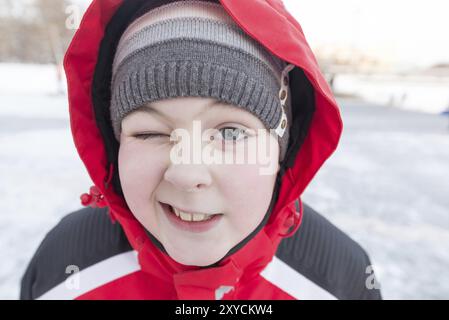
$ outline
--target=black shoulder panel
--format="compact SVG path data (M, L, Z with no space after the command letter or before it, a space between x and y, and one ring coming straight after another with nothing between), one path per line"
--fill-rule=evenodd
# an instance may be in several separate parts
M276 254L278 258L307 278L339 299L381 299L380 289L368 289L365 284L371 273L366 273L367 267L371 265L370 259L364 249L356 242L309 206L303 203L304 207L302 224L298 230L292 237L284 239L281 243Z
M71 273L66 273L67 267L73 265L77 266L80 271L100 261L132 249L121 227L118 223L113 224L108 215L107 208L92 208L88 207L67 215L47 234L32 258L21 280L21 286L20 299L35 299L65 280Z

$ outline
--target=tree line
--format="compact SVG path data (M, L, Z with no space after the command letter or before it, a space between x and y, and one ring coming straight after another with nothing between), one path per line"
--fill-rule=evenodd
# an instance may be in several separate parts
M44 63L50 63L61 64L63 55L73 35L75 30L67 27L66 22L68 18L67 11L67 7L74 4L67 0L0 0L0 62Z

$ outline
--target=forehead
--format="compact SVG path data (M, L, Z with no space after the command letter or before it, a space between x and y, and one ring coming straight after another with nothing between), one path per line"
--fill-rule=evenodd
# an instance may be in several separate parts
M196 97L176 97L178 98L173 98L155 101L145 104L132 113L144 114L150 117L172 122L184 121L188 121L196 119L211 118L217 119L226 118L259 122L260 120L254 115L239 106L238 106L221 101L214 98Z

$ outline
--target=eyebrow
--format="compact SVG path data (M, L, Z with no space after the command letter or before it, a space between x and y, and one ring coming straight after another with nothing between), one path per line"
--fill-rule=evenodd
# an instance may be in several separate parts
M223 107L230 109L234 108L231 104L223 103L223 101L219 100L215 100L209 104L204 107L199 113L195 114L195 117L203 114L208 111L212 108ZM167 115L158 110L153 107L148 103L137 109L138 111L142 111L148 114L155 114L161 117L167 118Z

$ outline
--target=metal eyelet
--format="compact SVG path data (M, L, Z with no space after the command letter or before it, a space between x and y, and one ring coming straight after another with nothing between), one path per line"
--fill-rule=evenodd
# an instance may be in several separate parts
M281 89L279 97L281 100L285 100L287 96L287 91L285 89Z
M288 74L295 66L292 64L288 64L284 69L281 76L279 96L281 107L282 113L281 118L277 127L275 130L276 134L280 137L284 137L283 136L288 125L287 118L284 108L285 105L288 97L289 83L289 79Z

